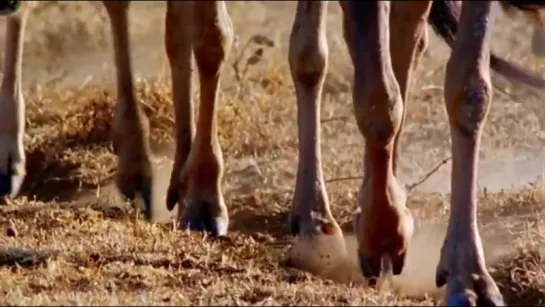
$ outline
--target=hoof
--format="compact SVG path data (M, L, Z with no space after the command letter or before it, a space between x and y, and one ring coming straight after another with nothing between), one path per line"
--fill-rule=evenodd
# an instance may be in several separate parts
M475 306L474 302L471 302L475 300L471 298L467 295L457 294L459 295L452 295L445 298L446 307L447 306L460 306L458 307L467 306Z
M0 197L6 196L13 197L17 196L22 185L24 178L24 176L9 174L0 173Z
M406 253L403 253L395 257L391 257L386 255L376 256L370 256L364 253L360 252L358 256L361 272L364 277L368 282L370 286L375 286L378 280L382 273L386 273L387 268L383 267L382 257L390 257L392 267L392 274L396 276L401 274L405 265Z
M179 192L178 188L173 187L169 187L167 191L166 202L166 206L168 211L172 211L176 205L179 201Z
M228 222L226 218L220 217L215 218L207 216L202 216L198 217L194 217L190 219L182 219L181 229L188 229L192 231L206 232L213 237L225 236L227 234Z
M478 297L477 302L477 306L506 306L506 304L504 300L502 295L498 293L499 294L490 295L482 297Z
M180 226L180 229L204 232L208 233L212 237L224 236L227 234L228 226L228 218L226 215L222 216L220 212L222 211L218 204L206 201L201 202L192 202L187 205L182 215Z
M389 273L390 267L383 267L383 258L388 257L391 262L391 273L395 276L400 275L404 269L407 252L406 248L409 244L414 232L414 220L410 212L406 211L405 215L400 215L402 222L400 228L404 230L401 236L391 238L389 242L405 242L404 244L400 244L394 248L384 251L376 247L372 249L368 247L358 252L358 260L362 274L368 282L370 286L374 287L382 273ZM363 227L363 216L360 209L354 216L352 222L353 229L358 237L369 233L367 228ZM372 242L372 240L364 237L364 242Z
M490 296L480 297L475 298L471 297L467 294L457 294L453 295L449 295L445 298L445 302L446 306L455 306L459 307L472 306L505 306L502 296L498 294Z
M495 282L486 269L484 265L484 260L479 258L482 254L481 247L473 240L465 240L454 241L447 233L447 237L441 251L441 256L436 271L435 281L438 288L446 285L446 292L445 303L449 306L506 306L503 298ZM480 266L475 266L476 262Z
M300 216L290 216L289 224L290 226L290 232L292 236L296 236L300 233L301 229L301 220Z
M129 200L132 201L135 199L137 193L140 193L144 202L145 209L143 213L145 218L150 221L152 217L152 199L153 201L151 182L149 183L143 183L136 186L132 186L118 187L121 194Z
M359 252L358 258L360 266L361 271L364 277L368 282L371 287L375 287L380 276L382 267L381 268L381 264L382 260L380 256L376 257L377 256L370 256Z
M342 237L342 232L340 228L336 222L332 221L332 218L328 219L317 219L312 222L307 221L306 225L303 223L301 217L297 215L292 215L289 220L290 230L292 236L307 235L311 234L316 235L336 235L340 234Z
M345 240L341 229L335 224L314 225L314 226L302 224L300 233L298 233L294 238L288 252L289 263L291 266L314 274L328 276L334 275L341 265L347 262L348 256L348 252Z
M475 274L469 278L453 278L446 269L439 266L436 272L436 286L438 287L447 286L447 294L445 298L445 304L448 306L506 306L502 296L492 278L487 273ZM469 283L465 284L460 284L460 280L473 280Z

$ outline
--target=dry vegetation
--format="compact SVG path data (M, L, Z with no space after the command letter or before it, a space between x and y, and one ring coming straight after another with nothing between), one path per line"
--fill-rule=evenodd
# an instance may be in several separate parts
M229 1L229 7L238 38L225 71L220 112L221 142L226 160L225 192L232 219L231 233L228 240L211 240L199 234L174 232L159 196L155 210L157 222L152 225L136 218L132 208L118 199L110 182L116 166L108 137L116 96L112 81L114 75L109 30L105 12L85 2L53 2L44 2L31 14L25 46L24 78L27 107L26 144L29 174L20 198L0 208L0 305L74 304L279 305L311 304L316 305L439 304L432 282L449 207L450 162L411 192L410 205L418 219L419 225L405 274L394 281L395 291L376 292L337 276L335 281L284 266L288 236L285 227L294 184L297 147L294 92L286 62L287 39L293 16L294 3ZM504 87L503 94L497 90L482 145L480 212L485 248L492 273L510 305L545 305L545 278L543 200L545 185L543 159L545 112L537 99L524 90ZM330 71L327 76L322 113L324 169L335 217L346 225L355 206L355 193L360 182L363 143L351 116L350 65L342 39L338 6L332 3L329 21ZM169 74L162 43L164 3L141 2L132 4L132 23L135 69L139 75L137 94L151 120L157 163L157 189L163 197L168 182L173 124ZM409 185L417 181L438 162L450 155L449 132L442 100L443 65L449 50L432 35L432 43L415 78L402 144L402 180ZM501 54L529 68L528 51L530 29L524 21L514 21L501 17L494 35L494 47Z

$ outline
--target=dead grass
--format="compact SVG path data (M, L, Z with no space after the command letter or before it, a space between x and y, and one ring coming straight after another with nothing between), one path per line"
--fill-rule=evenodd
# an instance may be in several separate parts
M29 173L20 198L0 208L0 305L102 304L223 305L440 305L432 289L420 285L430 282L449 209L450 162L412 191L409 204L418 220L420 241L415 256L400 292L377 293L357 283L340 282L292 269L282 265L289 238L285 227L294 185L297 147L294 93L286 62L287 37L293 16L293 3L257 2L229 2L240 46L233 51L224 79L219 118L221 143L226 161L225 192L232 220L230 238L214 241L199 234L175 232L169 223L147 223L135 218L135 212L111 193L111 179L117 167L108 138L116 95L112 88L111 46L103 10L96 11L86 3L58 2L47 5L31 15L36 22L29 23L25 63L27 114L26 147ZM543 305L545 301L545 279L543 203L545 184L526 185L542 174L541 167L516 162L523 157L538 158L545 143L543 124L545 114L535 98L518 89L511 89L513 97L496 94L483 141L481 172L480 219L488 262L502 292L510 305ZM355 205L355 197L361 176L363 144L351 114L349 62L340 33L338 7L331 5L329 38L331 57L322 110L324 170L335 217L347 226ZM432 38L432 43L415 80L402 142L401 180L411 186L449 153L450 143L441 90L445 47ZM161 43L163 4L133 3L135 66L140 76L136 93L150 119L156 159L170 162L172 110L168 77ZM524 55L528 42L517 37L494 42L499 52L527 66L530 60ZM494 35L505 38L516 31L529 32L523 24L510 21ZM271 43L251 44L245 54L240 53L245 43L257 34L268 38ZM439 231L429 230L428 225L437 223ZM170 172L164 171L159 179L163 182ZM403 294L405 288L414 290L411 295ZM259 60L247 60L258 53ZM514 183L518 189L507 190Z

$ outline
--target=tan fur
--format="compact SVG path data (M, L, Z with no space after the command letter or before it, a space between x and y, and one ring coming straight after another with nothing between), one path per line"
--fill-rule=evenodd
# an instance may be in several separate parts
M402 270L409 241L413 232L413 219L406 205L406 193L396 177L399 138L403 124L412 71L419 61L427 45L426 21L432 1L368 2L340 1L344 14L344 35L354 66L354 81L353 106L359 129L365 140L365 175L358 198L359 211L355 218L360 255L367 260L369 277L378 277L383 256L390 257L396 275ZM204 207L210 215L229 221L222 191L223 161L217 125L218 86L222 68L233 39L231 20L222 1L172 1L167 5L165 43L172 74L176 132L175 162L168 194L178 201L180 216L201 214ZM448 297L458 299L470 291L478 296L481 302L494 303L488 298L500 294L485 267L477 225L476 181L479 143L492 93L489 72L490 2L475 2L463 3L458 39L448 64L445 86L445 98L451 129L453 158L451 216L438 270L438 284L447 284ZM331 212L323 177L320 147L320 100L328 62L328 49L326 35L327 2L299 1L290 39L289 62L297 96L299 135L298 171L291 214L292 231L300 235L332 235L340 247L343 243L342 233ZM152 183L147 121L134 95L128 27L128 1L103 1L112 25L119 102L113 127L113 142L119 161L116 182L121 189ZM24 130L24 104L21 93L21 72L22 36L26 14L25 10L9 18L6 48L6 69L0 95L0 172L7 172L10 166L20 178L24 175L24 155L22 141ZM200 115L194 125L191 95L191 53L195 55L200 81ZM168 203L170 210L176 203Z
M7 32L5 40L5 56L4 60L5 64L4 71L0 93L0 173L7 174L12 173L12 183L13 187L10 196L15 196L21 185L26 172L25 169L25 156L23 142L25 127L25 104L23 99L22 86L22 63L24 30L28 17L29 10L34 6L35 1L28 1L22 5L16 13L7 17Z

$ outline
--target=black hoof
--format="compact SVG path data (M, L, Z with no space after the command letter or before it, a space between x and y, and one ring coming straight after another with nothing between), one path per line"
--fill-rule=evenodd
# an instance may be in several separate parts
M179 192L178 188L170 187L169 187L167 191L166 202L166 206L168 210L168 211L172 211L176 205L179 201Z
M224 236L227 234L228 223L226 219L222 217L218 217L214 218L209 216L198 216L188 219L183 219L181 227L183 229L188 229L192 231L206 232L213 237Z
M152 188L150 183L144 183L137 186L127 187L118 187L119 190L124 197L131 201L135 199L137 193L140 193L144 202L145 209L143 213L145 218L150 221L152 217L152 199L153 201L152 192Z
M181 218L180 228L185 230L186 229L203 232L207 233L213 237L224 236L227 234L228 226L228 218L224 217L217 213L221 212L221 211L217 204L206 201L195 201L191 202L188 202Z
M17 196L22 185L24 178L23 176L16 176L12 174L8 174L0 173L0 197L8 196L13 197Z
M392 257L392 267L393 275L396 276L401 274L405 265L406 253L407 252L403 252L403 253L398 255L394 257Z
M448 295L445 299L446 306L464 307L469 306L505 306L505 302L503 300L502 296L498 294L496 295L478 295L476 300L470 297L466 294L456 294L452 295Z
M370 286L374 287L377 282L381 272L381 256L373 257L360 253L359 258L360 268L364 277L368 282Z
M297 236L299 233L300 235L301 227L301 218L298 216L290 216L289 224L290 226L290 231L292 236Z

